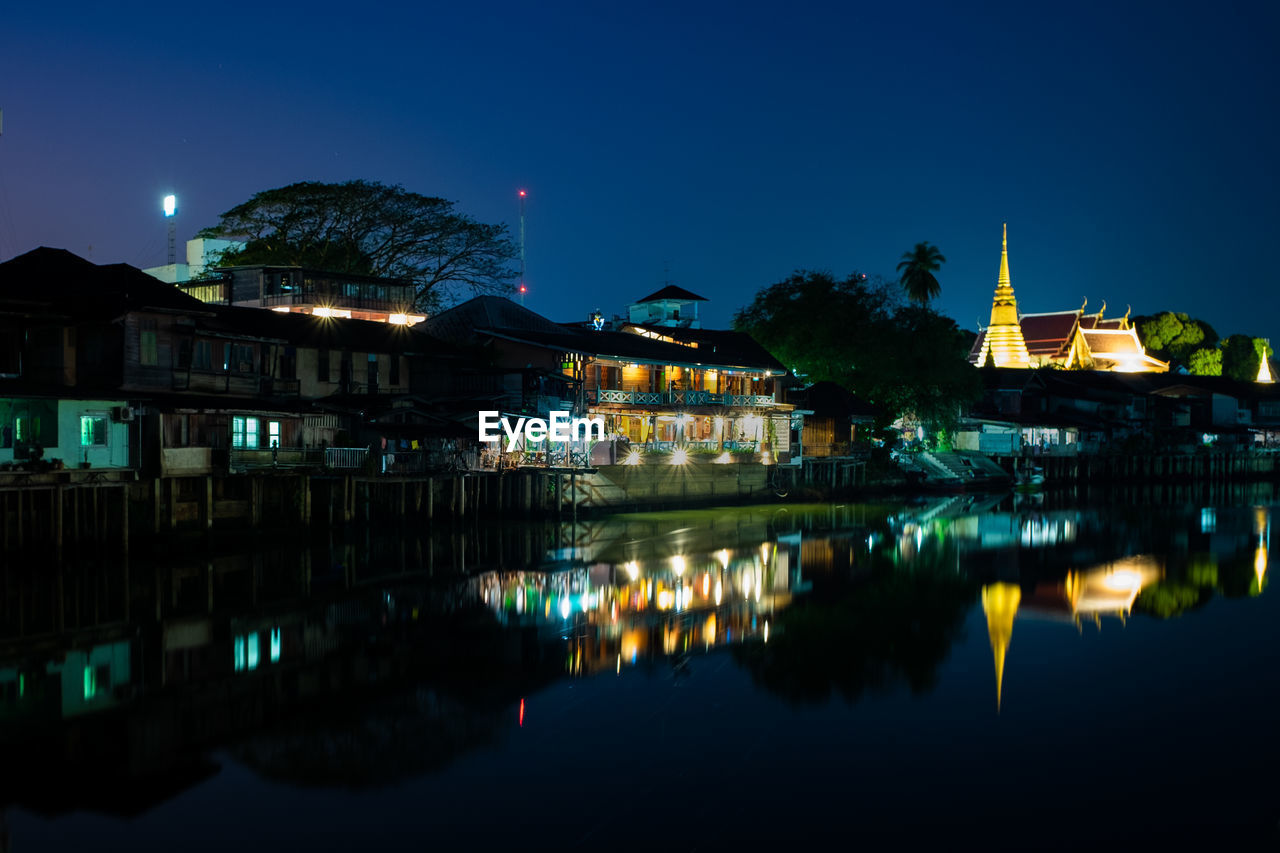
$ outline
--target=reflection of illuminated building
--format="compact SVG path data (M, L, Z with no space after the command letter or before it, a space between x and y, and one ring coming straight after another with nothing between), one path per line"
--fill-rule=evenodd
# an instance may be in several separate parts
M1254 534L1257 540L1255 548L1253 567L1256 580L1256 594L1261 593L1264 583L1268 560L1269 532L1269 511L1264 507L1254 507Z
M1090 615L1096 618L1102 615L1113 615L1123 618L1128 616L1141 589L1160 578L1160 570L1152 564L1151 559L1138 557L1122 561L1106 569L1100 569L1087 572L1070 572L1063 584L1067 600L1070 604L1072 616L1078 621L1082 615Z
M1083 616L1099 624L1103 615L1127 619L1141 590L1161 579L1163 572L1153 556L1136 556L1082 571L1069 571L1064 581L1037 585L1025 600L1018 585L1006 583L987 584L982 590L982 601L995 666L997 709L1001 707L1003 675L1006 655L1011 641L1014 620L1020 608L1025 616L1059 620L1066 619L1079 626Z
M1006 653L1011 640L1013 625L1021 597L1021 590L1016 584L1002 583L995 583L983 587L982 592L983 609L987 619L988 631L994 659L997 697L997 711L1001 706L1003 673Z
M536 626L546 643L567 642L565 665L570 674L583 674L607 668L617 671L658 655L675 656L766 636L768 616L790 604L793 585L798 579L801 537L782 537L756 546L630 559L562 572L494 572L480 578L481 598L501 623Z

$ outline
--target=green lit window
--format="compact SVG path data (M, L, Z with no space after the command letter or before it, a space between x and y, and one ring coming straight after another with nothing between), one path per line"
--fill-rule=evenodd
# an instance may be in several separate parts
M272 663L279 662L281 651L281 629L277 627L272 629L270 640L270 659Z
M234 639L234 668L236 672L244 671L246 664L246 646L245 637L237 635Z
M107 446L108 424L107 417L98 415L81 415L80 420L80 447L103 447Z
M94 668L90 666L85 666L83 676L83 693L86 700L94 697L97 691L96 674Z
M259 634L256 632L248 635L247 640L247 669L251 671L257 668L259 661Z
M260 423L258 418L246 417L233 417L233 424L232 447L237 448L257 449L259 445L259 433Z

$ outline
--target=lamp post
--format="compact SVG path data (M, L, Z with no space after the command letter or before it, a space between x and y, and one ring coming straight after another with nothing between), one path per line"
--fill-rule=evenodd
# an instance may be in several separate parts
M176 206L176 196L172 194L164 196L163 203L163 211L168 224L168 258L167 262L170 266L176 264L175 228Z

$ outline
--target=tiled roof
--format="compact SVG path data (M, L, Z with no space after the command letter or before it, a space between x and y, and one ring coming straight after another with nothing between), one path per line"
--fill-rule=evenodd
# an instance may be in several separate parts
M705 302L709 300L680 287L669 285L656 292L637 301L637 304L666 300L687 302L694 301L700 301Z
M124 264L98 265L63 249L41 247L0 264L0 304L7 310L23 310L99 319L115 317L127 311L147 309L199 313L208 312L209 306L181 292L174 285L162 282L134 267Z
M546 333L557 333L565 331L562 326L504 297L490 295L477 297L427 319L415 327L442 339L454 341L465 341L473 339L476 330L486 328L536 331Z
M1082 333L1091 352L1096 353L1127 354L1141 355L1142 350L1135 336L1131 334L1116 334L1101 332L1097 330L1084 330Z
M1029 355L1053 355L1059 353L1068 344L1079 314L1075 311L1047 314L1025 315L1019 320Z

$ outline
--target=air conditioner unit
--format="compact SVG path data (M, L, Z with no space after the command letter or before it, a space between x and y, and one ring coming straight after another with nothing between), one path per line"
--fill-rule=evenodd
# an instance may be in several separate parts
M129 406L121 406L112 408L112 416L114 421L121 423L129 423L134 421L135 417L135 410Z

